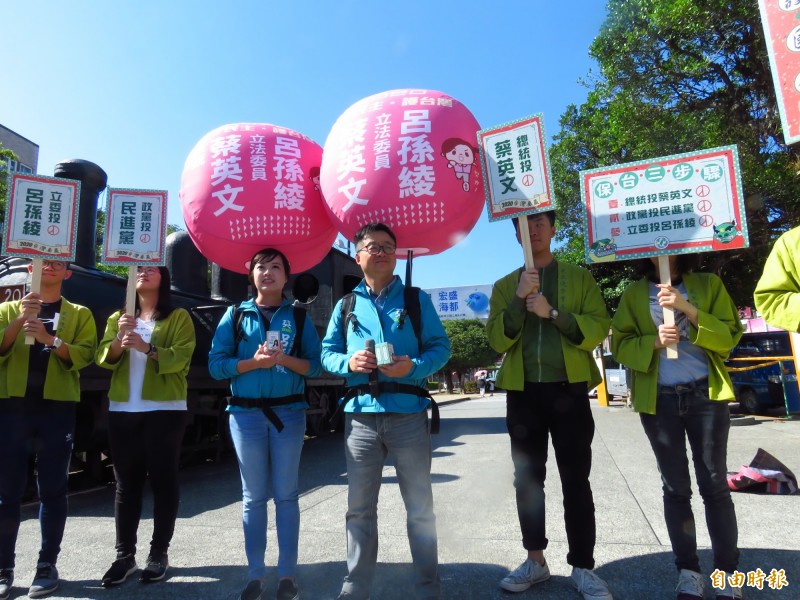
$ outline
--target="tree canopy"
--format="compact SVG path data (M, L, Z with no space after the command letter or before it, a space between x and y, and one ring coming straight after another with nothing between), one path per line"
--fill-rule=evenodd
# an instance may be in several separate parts
M459 374L471 369L493 365L500 355L490 347L484 324L476 319L457 319L443 321L444 327L450 341L452 353L449 361L444 368L447 372L456 370Z
M558 239L566 243L558 255L574 262L583 262L582 206L579 183L579 170L734 144L738 145L751 249L713 253L703 257L703 267L721 275L738 305L748 305L772 241L779 233L800 222L800 148L785 146L757 2L748 0L609 0L607 18L589 51L599 64L599 74L588 74L588 99L580 106L570 105L561 118L561 128L550 153L556 199L560 210ZM626 262L591 267L610 305L614 306L632 271Z

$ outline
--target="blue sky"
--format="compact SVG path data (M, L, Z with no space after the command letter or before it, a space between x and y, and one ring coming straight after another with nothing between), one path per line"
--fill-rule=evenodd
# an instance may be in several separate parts
M484 128L542 112L548 137L557 133L559 118L570 103L582 104L588 91L579 82L594 66L587 52L605 17L603 0L465 2L350 0L308 2L141 0L134 2L32 0L3 4L0 46L3 56L0 123L40 145L38 172L52 176L54 164L66 158L83 158L97 163L108 173L110 186L169 190L169 222L184 227L178 195L183 164L189 151L205 133L225 123L268 122L300 131L323 145L336 118L357 100L382 91L404 87L439 90L461 100ZM489 223L484 213L467 239L440 255L420 257L414 261L414 284L427 288L491 283L524 262L508 222Z

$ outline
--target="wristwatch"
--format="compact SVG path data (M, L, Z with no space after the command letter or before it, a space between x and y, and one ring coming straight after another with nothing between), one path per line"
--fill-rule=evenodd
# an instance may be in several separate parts
M558 317L559 315L559 311L555 308L551 308L549 315L549 319L554 322Z
M54 336L52 347L57 350L58 349L64 344L63 340L56 336Z

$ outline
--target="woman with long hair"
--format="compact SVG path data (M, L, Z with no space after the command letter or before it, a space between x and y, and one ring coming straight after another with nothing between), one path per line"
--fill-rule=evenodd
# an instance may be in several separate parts
M100 582L104 588L122 583L138 569L135 558L138 527L141 515L145 480L149 475L154 501L154 529L148 558L139 580L146 584L163 579L169 566L167 552L173 534L179 506L178 469L181 445L186 424L187 394L187 376L195 343L194 325L186 309L172 307L169 270L165 267L140 266L137 273L135 315L127 314L121 309L110 316L96 355L97 365L113 370L109 393L109 439L116 480L115 516L117 557Z
M271 490L275 506L278 547L278 600L295 600L300 597L295 575L298 557L299 523L298 472L306 425L305 410L308 406L304 394L304 376L317 376L320 372L320 340L312 322L303 309L295 309L282 293L290 275L290 266L285 254L267 247L254 255L249 266L249 280L256 293L255 297L229 309L221 319L215 333L209 358L209 371L214 378L231 380L231 397L228 409L230 430L240 468L243 498L243 525L248 572L248 583L239 596L242 600L258 600L262 597L266 575L265 556L267 544L267 504Z
M655 455L662 481L664 514L679 576L676 590L677 600L698 600L704 597L705 578L700 571L694 519L690 500L692 493L686 442L688 437L699 490L704 502L707 525L711 541L715 571L711 578L717 599L733 600L741 598L741 590L729 577L736 571L739 558L737 520L727 481L727 445L730 422L728 402L734 399L734 389L723 362L744 333L737 309L720 278L713 274L693 272L693 255L670 255L669 260L671 284L659 284L654 259L644 261L640 266L643 277L626 288L612 322L612 351L616 359L632 372L632 400ZM663 308L674 309L675 325L664 325ZM678 358L667 358L666 347L677 345Z

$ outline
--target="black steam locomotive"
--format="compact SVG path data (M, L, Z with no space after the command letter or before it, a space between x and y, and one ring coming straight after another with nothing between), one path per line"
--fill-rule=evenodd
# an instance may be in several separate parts
M212 379L208 371L207 360L216 325L229 305L249 297L247 276L228 271L208 262L199 252L186 232L178 231L167 237L166 263L171 273L173 303L189 311L194 320L197 343L188 377L188 406L190 421L184 442L184 460L198 453L219 455L225 444L227 426L224 411L229 393L228 382ZM98 196L106 188L107 174L98 166L85 160L72 160L56 164L55 176L82 181L77 237L76 260L72 263L73 276L64 283L63 296L92 310L98 330L98 339L102 336L108 315L124 306L127 279L97 269L96 254L97 250L96 229ZM287 286L289 297L306 308L321 338L338 299L352 290L362 277L361 271L350 256L332 248L320 264L306 272L292 275ZM101 477L108 460L107 439L108 391L111 371L92 365L81 372L81 400L78 406L75 445L75 461L95 477ZM307 413L307 432L313 436L330 431L330 422L344 383L341 378L328 375L307 380L306 393L310 408ZM0 301L19 299L24 295L29 276L27 259L0 257Z

